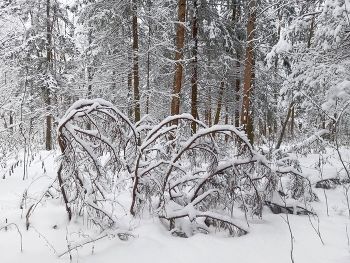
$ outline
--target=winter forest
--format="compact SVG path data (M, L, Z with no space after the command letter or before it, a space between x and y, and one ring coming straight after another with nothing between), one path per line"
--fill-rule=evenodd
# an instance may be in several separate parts
M162 262L166 259L170 262L349 262L350 256L350 86L350 0L29 0L0 0L0 242L1 262Z

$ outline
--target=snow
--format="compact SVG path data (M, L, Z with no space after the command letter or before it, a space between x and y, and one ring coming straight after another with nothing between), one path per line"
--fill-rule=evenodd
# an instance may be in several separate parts
M188 238L173 237L158 218L133 219L126 216L119 218L128 227L126 242L117 237L121 230L103 232L87 223L86 218L74 218L69 223L63 203L56 197L58 191L50 190L54 198L44 198L29 218L30 224L29 230L26 230L25 218L31 201L40 199L43 193L52 183L56 175L55 152L41 152L30 165L28 179L22 181L23 167L17 167L12 175L0 180L0 228L12 223L17 225L22 236L23 253L21 250L21 238L14 224L0 231L1 262L22 263L70 262L70 254L73 262L93 263L98 262L143 262L147 263L174 262L190 263L197 262L245 262L270 263L290 262L290 233L286 221L286 214L276 215L264 206L262 219L248 219L249 227L242 216L235 217L233 223L240 222L242 227L248 231L247 235L239 237L229 237L224 231L206 235L199 233ZM295 262L340 263L349 262L350 256L346 227L350 230L350 222L342 186L326 191L329 215L328 217L324 190L313 188L320 200L311 204L319 219L320 231L324 246L310 222L311 221L317 229L318 225L317 220L313 217L293 215L288 216L294 239L294 249L293 254ZM315 165L319 160L319 154L311 154L306 157L295 156L301 162L303 173L308 175L312 184L321 179ZM335 153L329 149L323 156L328 160L322 167L323 174L329 179L338 175L345 176ZM24 191L27 190L27 206L22 210L20 206ZM126 194L120 203L125 209L130 201ZM59 257L58 255L66 252L69 245L72 249L79 244L83 246ZM191 207L186 208L189 213L197 212ZM85 243L98 238L99 240L83 245ZM345 156L349 155L348 151L343 150ZM41 166L44 161L45 172ZM298 203L291 203L294 207Z

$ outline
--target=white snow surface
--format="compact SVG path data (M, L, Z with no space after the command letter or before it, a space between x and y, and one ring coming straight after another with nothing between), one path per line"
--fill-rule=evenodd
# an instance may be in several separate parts
M188 238L173 237L158 218L134 219L126 216L121 219L127 226L131 235L127 241L123 241L117 237L118 231L113 231L100 233L99 229L86 224L82 218L74 218L69 222L61 198L44 198L42 203L38 205L29 219L30 227L26 230L26 214L30 205L24 205L24 210L20 209L23 193L27 190L27 203L40 199L43 193L56 177L56 165L55 160L57 153L41 152L28 167L28 177L23 181L23 166L16 167L12 175L0 180L0 263L34 263L77 262L95 263L99 262L148 263L179 263L210 262L231 263L235 262L274 263L290 262L291 240L285 214L275 215L265 206L262 219L256 218L248 218L249 226L243 226L250 233L240 237L229 237L223 232L205 235L200 233ZM324 190L313 188L320 200L311 204L319 219L319 226L324 246L311 224L308 216L288 215L293 235L293 255L295 263L341 263L350 262L350 248L346 228L350 231L349 213L346 203L342 185L334 189L325 191L328 201L328 216ZM319 154L311 154L306 157L297 156L301 163L304 173L308 175L313 184L320 180L320 176L314 165L319 161ZM340 163L333 151L327 150L328 161L323 168L323 178L333 178L339 173L343 176ZM78 245L100 237L104 238L77 248L59 258L59 255ZM127 212L130 198L126 195L121 204ZM318 222L311 217L311 221L317 229ZM17 226L22 236L23 252L21 252L21 237L17 230ZM350 159L350 152L344 152L344 157ZM58 193L51 189L50 193L55 197ZM42 167L42 159L46 172ZM0 171L1 179L4 172ZM12 224L5 229L7 224Z

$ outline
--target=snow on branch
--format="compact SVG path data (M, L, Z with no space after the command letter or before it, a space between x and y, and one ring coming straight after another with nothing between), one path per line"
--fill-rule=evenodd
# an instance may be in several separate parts
M128 191L132 185L130 211L131 216L141 216L146 212L168 221L170 230L179 229L184 220L191 225L194 234L199 228L208 230L219 228L229 232L231 236L236 235L240 236L248 233L233 214L243 213L247 221L248 216L262 216L262 208L280 188L280 177L284 177L290 182L287 195L291 198L298 199L311 192L310 183L296 162L285 153L278 152L272 155L264 155L253 149L244 133L229 125L216 125L209 128L188 114L184 114L168 117L157 124L148 115L135 125L109 102L98 99L78 101L68 110L58 127L59 143L62 153L58 176L60 187L69 217L85 214L97 225L103 229L110 228L123 228L113 207L118 203L118 191ZM195 134L191 129L194 121L198 128ZM206 226L202 225L196 221L204 217Z

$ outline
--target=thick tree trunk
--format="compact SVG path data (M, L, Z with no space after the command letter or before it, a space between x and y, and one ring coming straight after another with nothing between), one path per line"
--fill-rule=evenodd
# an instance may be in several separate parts
M250 0L249 3L248 17L247 28L247 43L245 59L244 87L243 94L243 98L241 114L241 122L251 144L253 145L254 141L253 120L251 113L252 109L251 108L251 102L253 89L254 75L254 66L255 62L253 56L253 42L256 16L255 11L255 0Z
M192 54L193 58L192 67L191 88L191 113L194 118L198 119L197 99L198 91L197 80L198 82L198 61L197 57L198 51L198 34L197 17L198 13L197 0L194 0L194 9L193 26L193 30L192 35L194 42L194 44ZM196 133L196 129L197 129L195 121L194 123L193 121L191 126L193 134L194 133Z
M47 18L46 16L47 22L46 20L47 33L46 37L47 37L46 55L47 65L47 74L50 74L52 70L52 29L50 21L50 0L47 0L46 7L46 12ZM51 100L51 96L50 87L48 86L47 85L46 90L45 103L47 107L46 126L46 136L45 145L46 150L51 150L52 148L52 144L51 117L49 113L51 109L50 110Z
M133 0L133 21L132 25L133 31L133 65L134 85L134 99L135 107L134 111L135 117L135 123L139 121L140 119L140 104L139 83L139 72L138 51L138 30L137 13L137 9L136 0Z
M179 96L181 91L182 83L182 73L183 69L181 60L183 57L183 50L185 34L185 28L184 26L186 10L186 0L179 0L178 15L178 21L177 28L176 41L175 64L175 70L173 86L173 94L171 106L171 115L175 115L179 114L180 110L180 98ZM173 123L177 125L177 120Z

